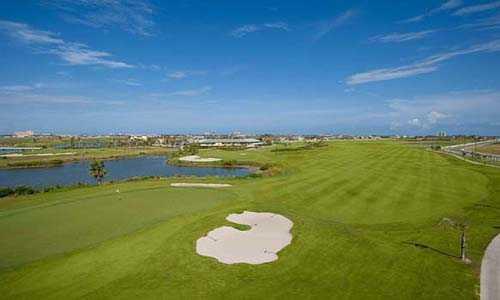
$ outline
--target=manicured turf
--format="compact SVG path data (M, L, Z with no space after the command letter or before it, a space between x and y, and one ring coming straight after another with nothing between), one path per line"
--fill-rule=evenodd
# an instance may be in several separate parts
M225 190L193 189L171 189L167 184L173 181L190 181L195 179L144 181L56 192L0 201L0 293L7 298L97 298L112 297L135 298L222 298L411 299L469 299L477 297L479 265L483 250L500 225L500 170L476 165L407 145L390 142L334 142L313 150L274 152L270 149L242 151L206 151L202 156L221 157L228 160L270 162L282 165L282 173L273 177L238 179L206 179L207 182L227 182L236 186ZM280 252L277 262L257 266L220 264L213 259L196 255L194 248L196 239L212 229L228 223L224 219L227 214L244 210L267 211L282 214L294 222L292 244ZM445 218L468 224L469 250L473 263L467 266L455 258L459 253L459 231L446 223ZM429 248L415 247L411 243L425 244Z

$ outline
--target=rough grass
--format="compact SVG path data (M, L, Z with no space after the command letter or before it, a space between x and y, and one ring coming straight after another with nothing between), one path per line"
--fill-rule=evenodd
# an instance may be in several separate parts
M500 143L496 143L490 145L477 147L477 151L483 153L500 155Z
M109 297L186 299L231 298L400 299L477 299L479 263L484 249L492 236L500 231L495 225L500 225L500 170L475 165L422 149L390 142L335 142L326 147L305 151L273 152L269 149L240 151L205 151L201 155L232 160L279 164L284 170L274 177L223 180L236 186L226 190L170 189L166 180L125 183L0 200L0 268L0 291L5 298L104 298ZM267 211L282 214L294 222L292 244L280 252L277 262L261 265L223 265L213 259L195 255L195 240L218 226L227 225L226 215L244 210ZM459 255L459 230L441 222L445 218L468 223L469 251L474 264L466 266L455 257ZM417 247L410 244L417 243L427 247Z

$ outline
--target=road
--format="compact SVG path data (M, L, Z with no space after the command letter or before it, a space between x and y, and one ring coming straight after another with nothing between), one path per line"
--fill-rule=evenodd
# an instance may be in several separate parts
M480 281L481 286L480 291L480 300L500 300L500 233L492 241L488 246L482 261L481 268L481 277Z

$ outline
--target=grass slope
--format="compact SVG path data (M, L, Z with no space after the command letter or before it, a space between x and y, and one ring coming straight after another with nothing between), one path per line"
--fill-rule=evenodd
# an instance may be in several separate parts
M228 190L174 189L168 187L169 180L135 182L57 192L15 199L11 198L0 202L0 263L0 291L5 298L101 298L110 297L133 298L319 298L352 299L477 299L479 265L483 250L500 225L500 170L478 166L411 146L388 142L338 142L314 150L273 152L269 149L246 151L206 151L203 155L228 160L270 162L282 165L283 172L274 177L223 180L236 186ZM279 261L258 266L221 264L212 259L196 255L194 248L196 239L215 227L231 224L224 220L226 214L246 210L281 213L294 221L292 244L279 253ZM465 265L455 258L459 253L457 228L442 224L443 217L468 224L469 249L474 264ZM405 242L417 242L430 248L418 248ZM120 188L120 200L116 188Z

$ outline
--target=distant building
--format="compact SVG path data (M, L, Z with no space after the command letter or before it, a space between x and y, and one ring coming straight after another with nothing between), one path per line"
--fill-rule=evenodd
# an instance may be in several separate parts
M448 134L444 131L439 131L438 133L437 131L437 136L440 137L446 137L447 135Z
M148 136L142 135L144 136L130 136L130 140L133 141L148 141Z
M202 139L197 141L201 147L242 147L253 148L264 145L264 142L253 138L236 139L234 138L221 138L219 139Z
M30 130L26 131L22 131L14 132L14 137L19 138L30 137L34 135L34 132Z

